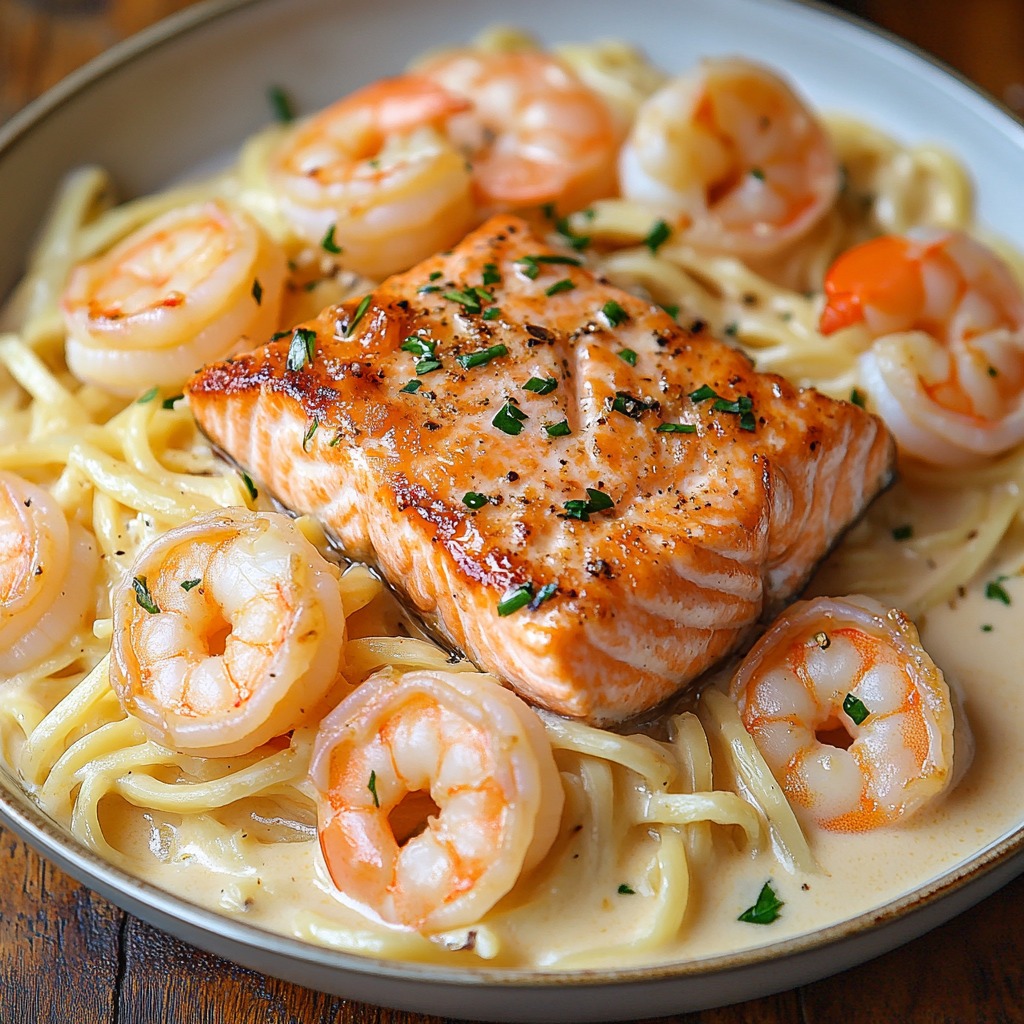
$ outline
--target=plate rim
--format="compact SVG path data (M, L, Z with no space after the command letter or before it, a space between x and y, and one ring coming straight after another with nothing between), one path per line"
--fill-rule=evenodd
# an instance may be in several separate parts
M136 876L90 849L38 806L7 765L0 763L0 822L81 883L96 890L124 911L143 917L135 908L124 907L119 895L168 918L212 934L218 934L256 952L272 952L294 961L369 977L413 982L419 985L516 990L632 988L644 984L681 984L698 979L711 980L737 971L798 958L904 923L905 934L898 942L858 955L847 967L911 940L979 902L1024 870L1024 815L1018 825L955 867L911 891L852 918L768 944L700 958L624 968L519 969L412 962L350 952L280 933L195 903ZM63 105L153 51L225 17L280 0L200 0L106 49L0 123L0 162ZM973 95L1001 131L1015 131L1024 156L1024 117L947 63L892 32L817 0L758 0L762 6L785 10L806 8L866 34L926 65ZM761 987L763 994L832 974L834 970L808 971L802 982L780 981L775 988ZM955 898L969 883L981 891L959 906ZM923 923L922 916L945 903L947 911Z

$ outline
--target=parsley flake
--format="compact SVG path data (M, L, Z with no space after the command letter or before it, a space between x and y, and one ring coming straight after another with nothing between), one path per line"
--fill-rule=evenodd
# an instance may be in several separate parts
M566 419L564 419L557 423L544 425L544 429L549 437L571 436L571 429Z
M648 402L622 391L617 391L616 396L611 405L612 409L634 420L638 420L647 412L659 407L659 403L653 400Z
M536 255L526 255L515 261L515 265L526 278L534 280L539 276L541 265L560 266L582 266L582 261L578 258L553 254L540 254Z
M606 320L611 327L617 327L629 317L624 308L616 300L610 300L602 306L601 311Z
M762 182L765 181L765 173L763 169L759 167L752 167L750 171L751 176L757 180Z
M416 335L409 335L403 342L400 347L403 351L410 352L418 356L428 356L433 355L436 349L436 342L432 340L423 338Z
M199 578L181 581L180 588L187 592L200 584L202 580Z
M586 492L588 496L587 500L579 499L573 499L562 504L565 510L564 517L585 522L589 521L590 514L614 508L614 503L611 497L606 493L597 489L587 488Z
M465 312L471 314L477 314L481 312L482 308L482 303L481 298L475 289L471 289L459 290L454 289L443 292L443 297L449 300L457 303L463 306Z
M1010 596L1002 584L1009 577L1003 576L998 576L995 580L990 581L986 584L985 593L985 598L999 601L1008 606L1012 604Z
M400 393L405 393L414 394L421 388L423 383L422 380L416 379L414 378L409 381L400 389Z
M685 423L667 422L663 422L656 428L656 432L663 433L686 434L692 434L696 433L697 429L696 425Z
M524 430L523 421L529 417L514 403L513 399L509 398L498 411L492 420L492 424L505 433L515 437Z
M297 372L303 369L307 364L311 365L315 357L316 337L315 331L305 328L296 328L293 333L286 360L286 368L290 371Z
M532 377L522 386L524 390L540 395L545 395L553 391L557 388L557 380L554 378L544 378Z
M375 770L371 770L368 782L367 787L372 796L374 805L375 808L379 808L380 804L376 786L376 775Z
M483 265L482 282L484 286L488 286L500 283L501 277L497 264L490 262Z
M148 588L147 576L134 576L132 582L134 588L138 605L151 614L159 614L161 610L153 598Z
M861 408L865 408L866 404L866 399L863 393L854 387L851 391L849 401L853 404L858 406Z
M422 376L438 369L442 368L442 363L437 359L429 356L418 360L415 364L414 369L417 376Z
M855 697L852 693L848 693L845 697L843 703L843 710L857 726L861 725L870 714L869 710L859 698Z
M542 604L556 594L558 589L557 584L553 583L548 583L541 588L529 603L529 610L534 611Z
M184 396L183 394L176 394L178 395L171 396L163 400L162 404L162 408L168 410L172 410L177 402L183 400Z
M372 294L367 294L360 302L356 308L352 318L346 327L343 336L346 338L351 337L356 327L367 311L372 300Z
M619 358L631 366L637 366L638 355L635 350L628 348L623 348L617 353Z
M671 234L671 229L667 223L663 220L658 220L644 239L644 243L654 254L667 241Z
M325 234L320 244L324 250L333 254L341 254L342 248L336 243L335 236L336 225L332 223Z
M760 892L754 905L743 912L737 919L742 922L765 925L774 922L779 916L779 910L784 905L784 901L779 900L769 881L765 883Z
M913 528L912 524L906 523L894 527L891 532L894 540L899 541L906 540L912 537L913 533Z
M463 354L456 357L456 361L464 368L469 369L484 365L494 359L508 354L508 348L503 344L497 344L476 352Z
M490 321L498 318L501 314L501 309L495 305L483 311L482 318L486 321Z
M146 404L152 401L156 397L159 392L158 386L153 386L145 392L137 399L136 404Z
M263 290L262 286L258 278L254 278L251 291L252 297L257 305L261 305L262 302Z
M557 294L573 290L577 287L570 278L564 278L557 281L545 289L545 296L551 297Z
M533 597L533 587L529 582L512 587L507 591L497 606L499 616L508 616L528 605Z
M637 894L635 890L627 884L623 883L618 886L617 893L621 895L630 895Z
M270 85L267 91L267 97L276 120L281 124L292 122L295 118L294 106L291 99L282 87L275 85Z
M469 491L464 494L462 500L465 505L474 510L480 509L489 502L489 497L479 492Z
M239 471L239 474L251 500L254 501L258 498L258 491L249 475L243 471Z

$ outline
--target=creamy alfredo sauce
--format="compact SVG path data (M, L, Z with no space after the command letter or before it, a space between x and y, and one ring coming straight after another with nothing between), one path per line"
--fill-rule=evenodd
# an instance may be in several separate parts
M1024 662L1024 633L1014 625L1019 610L984 597L984 579L952 606L944 605L919 618L923 643L948 677L960 681L977 751L960 784L939 804L897 827L862 835L809 832L810 844L823 870L817 874L788 873L768 851L752 857L733 845L725 830L718 829L713 874L693 877L686 916L677 939L661 949L631 950L630 937L637 933L641 892L628 897L617 893L624 874L621 864L609 865L605 876L589 879L593 891L608 893L585 908L552 892L528 915L502 917L509 898L493 910L500 947L492 950L488 928L480 929L476 952L449 952L453 964L519 967L625 966L707 957L770 943L823 928L885 904L940 876L1004 836L1023 819L1024 766L1019 757L1018 723L1024 718L1024 694L1014 667ZM343 903L327 879L312 826L303 842L259 844L257 857L220 846L212 859L200 835L190 836L126 807L112 827L118 845L131 856L130 869L188 900L273 931L373 955L385 955L380 938L386 932ZM737 921L738 914L754 903L762 884L769 879L784 905L776 922L762 927ZM404 959L436 958L438 952L411 934L398 954ZM170 838L175 852L168 862L160 859ZM1011 583L1006 584L1012 599L1023 600Z

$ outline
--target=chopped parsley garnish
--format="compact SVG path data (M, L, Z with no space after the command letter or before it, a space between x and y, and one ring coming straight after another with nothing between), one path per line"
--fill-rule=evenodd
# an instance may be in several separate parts
M993 366L989 365L987 369L988 375L993 378L998 376L999 371Z
M784 901L779 900L769 881L765 883L760 892L754 905L743 912L737 919L742 922L766 925L775 921L779 916L779 910L784 905Z
M853 404L858 406L865 409L866 401L864 394L854 387L851 391L849 401Z
M501 315L501 309L495 305L483 311L482 317L484 320L489 321L496 319Z
M680 309L679 304L668 304L661 307L668 315L674 319L678 317Z
M611 509L615 506L610 496L602 491L587 487L586 492L588 496L587 500L579 499L573 499L564 503L565 518L577 519L585 522L589 520L590 514Z
M356 327L367 311L372 300L372 294L368 294L361 300L356 309L344 332L344 338L351 337Z
M765 173L762 168L758 167L753 167L750 171L751 176L758 180L763 182L765 179Z
M500 283L501 277L497 264L488 262L483 265L482 282L484 286L488 286Z
M416 362L414 368L416 374L420 377L443 367L441 361L431 356L420 359Z
M601 312L611 327L616 327L629 318L624 308L616 300L610 300L601 307Z
M855 697L852 693L848 693L845 697L843 703L843 710L857 726L861 725L870 714L869 710L859 698Z
M667 241L671 234L671 230L668 224L663 220L658 220L644 239L644 243L654 254Z
M582 262L578 258L553 254L540 254L538 255L527 255L515 261L515 266L530 280L534 280L539 276L541 265L570 266L581 266Z
M308 364L312 364L315 355L316 337L315 331L305 328L296 328L293 333L286 360L286 368L290 371L297 372L301 370Z
M372 796L374 805L375 808L379 808L380 804L376 786L376 775L375 770L371 770L368 782L367 787Z
M984 632L992 632L994 628L992 624L983 624L980 629Z
M134 576L132 582L135 591L137 604L150 614L159 614L161 610L153 598L148 588L147 576Z
M623 883L618 886L617 893L623 895L630 895L637 894L635 890L627 884Z
M687 395L693 402L699 402L719 397L713 388L706 384Z
M422 386L422 381L418 379L411 379L400 389L400 393L404 393L415 394Z
M755 420L752 410L752 399L748 396L741 396L731 401L720 397L715 400L712 407L714 411L736 414L740 416L740 429L752 432L755 428Z
M498 411L492 420L492 424L505 433L514 436L518 435L523 429L523 421L529 417L509 398Z
M665 433L688 434L696 433L697 429L696 425L685 423L663 422L656 428L656 432Z
M1006 605L1012 604L1009 594L1001 584L1009 577L1003 576L999 576L995 580L990 581L986 584L985 593L986 598L999 601Z
M321 241L321 246L324 250L333 254L341 254L342 248L336 243L335 236L336 225L332 223Z
M564 278L557 281L545 289L545 296L551 297L557 294L573 290L577 287L570 278Z
M549 437L558 437L571 435L571 429L567 421L564 419L557 423L544 425L544 429Z
M637 366L638 355L635 350L628 348L623 348L617 353L619 358L631 366Z
M425 285L418 289L418 294L426 294L441 292L441 287L437 285Z
M443 297L459 304L463 306L466 313L477 314L481 312L482 308L482 300L477 289L453 290L443 292ZM490 301L494 301L492 297Z
M536 377L532 377L522 386L524 390L540 395L544 395L554 391L557 387L557 380L554 378L548 378L544 379Z
M290 98L283 88L277 85L268 86L267 94L274 116L279 123L289 123L295 119L295 113L293 104Z
M340 431L335 433L335 436L328 442L328 446L332 448L339 444L342 439L342 435Z
M508 354L508 348L503 344L497 344L476 352L463 354L456 357L456 361L464 368L469 369L484 365L494 359Z
M137 399L136 404L146 404L152 401L157 395L159 391L159 386L153 386L145 392Z
M243 471L239 471L239 474L251 500L254 501L258 498L258 491L249 475Z
M509 589L497 606L498 616L508 616L528 605L533 598L533 589L531 583L524 583Z
M568 218L563 217L555 221L555 229L562 237L566 243L574 250L581 251L589 246L591 241L590 236L581 235L577 233L571 228Z
M319 426L319 422L318 418L314 416L310 425L303 437L302 444L303 451L308 451L308 445L315 434Z
M533 611L556 594L558 589L557 584L553 583L548 583L543 586L532 599L529 604L529 610Z
M724 334L729 337L735 337L739 330L738 322L732 321L724 326Z
M257 278L254 278L251 291L252 296L257 305L261 305L263 293L263 289L261 284Z
M430 273L428 278L431 282L439 280L443 277L443 272L439 270Z
M464 494L462 500L465 505L474 510L480 509L489 502L488 496L479 492L469 491Z
M645 412L655 409L659 404L655 401L648 402L622 391L618 391L611 407L615 411L635 420L639 420Z
M400 347L403 351L410 352L418 356L424 356L433 355L436 349L436 342L432 340L422 338L415 335L410 335L405 339Z
M201 582L200 578L184 580L180 584L181 589L187 592L199 585Z
M913 536L913 528L912 524L906 523L895 527L891 530L893 539L897 541L907 540Z
M173 409L176 403L184 398L184 394L176 394L178 395L171 396L163 400L162 404L162 408L168 410Z

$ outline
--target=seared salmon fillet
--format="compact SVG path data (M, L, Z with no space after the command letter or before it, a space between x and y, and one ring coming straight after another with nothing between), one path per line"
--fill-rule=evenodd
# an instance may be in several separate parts
M449 641L532 701L562 714L598 724L623 720L662 702L749 638L759 619L791 599L841 534L891 478L894 448L881 422L860 408L755 372L746 356L710 336L699 322L686 330L657 307L597 279L574 259L544 246L521 220L505 216L490 221L455 248L386 281L362 301L331 308L284 339L196 374L186 387L194 415L209 437L291 509L317 517L351 557L373 563Z

